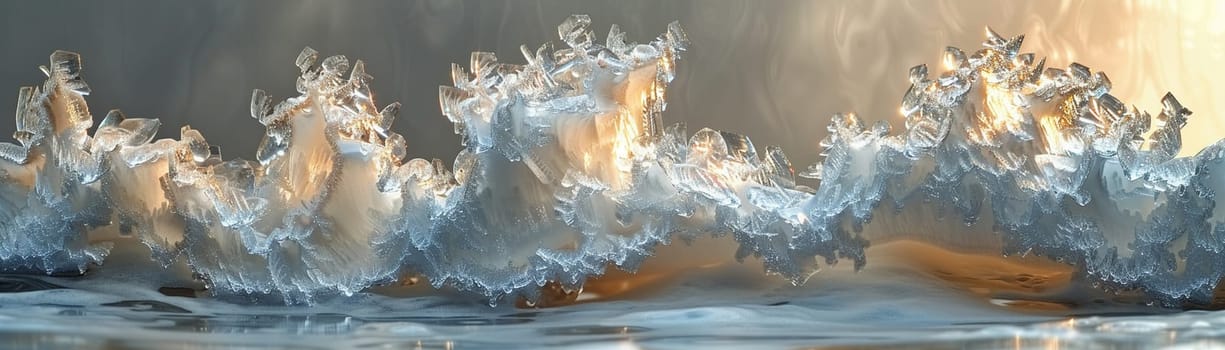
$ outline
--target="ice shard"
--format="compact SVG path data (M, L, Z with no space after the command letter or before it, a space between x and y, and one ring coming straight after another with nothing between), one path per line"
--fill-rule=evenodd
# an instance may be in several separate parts
M452 65L452 84L438 88L440 108L464 142L454 161L411 159L404 137L390 130L400 105L376 106L363 63L306 49L296 59L298 95L277 103L262 90L252 93L250 114L266 131L255 160L227 159L196 130L183 126L179 139L152 140L161 123L110 111L90 136L93 121L83 98L90 90L80 78L80 59L75 53L55 52L43 87L22 89L18 100L16 144L0 144L0 270L46 273L78 271L102 262L111 243L127 239L146 244L161 267L183 262L218 295L270 295L291 303L356 292L410 275L496 301L512 296L536 301L543 288L573 290L610 267L632 271L660 245L699 235L730 235L740 246L735 258L759 257L769 271L802 284L818 267L844 258L863 268L869 239L907 238L977 240L1005 254L1036 254L1077 266L1083 279L1113 290L1141 290L1161 303L1207 302L1225 271L1225 210L1216 206L1225 173L1225 143L1216 143L1192 157L1177 157L1190 111L1169 94L1156 118L1110 95L1111 80L1076 62L1061 70L1021 50L1022 37L1003 37L988 29L984 47L972 53L947 47L939 74L920 64L908 72L910 87L901 102L904 128L880 122L869 125L853 113L834 115L821 142L822 160L798 173L780 147L758 148L746 135L664 122L668 86L689 43L676 22L654 40L635 44L615 25L602 42L591 31L591 18L576 14L558 26L560 46L522 47L522 63L508 63L487 52L475 52L466 66ZM815 178L816 187L803 186L795 177Z

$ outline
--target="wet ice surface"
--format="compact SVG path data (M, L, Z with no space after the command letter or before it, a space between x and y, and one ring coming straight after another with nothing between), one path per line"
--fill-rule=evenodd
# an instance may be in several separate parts
M88 277L65 278L4 275L0 279L0 339L9 345L99 348L201 348L224 347L277 348L522 348L559 347L632 349L639 348L787 348L861 346L911 348L918 346L940 347L1045 348L1056 346L1111 348L1149 348L1161 346L1203 347L1223 338L1220 326L1225 320L1221 313L1197 311L1181 312L1117 303L1098 304L1089 302L1076 308L1053 312L1007 309L925 276L923 272L897 265L866 269L858 275L841 268L823 272L803 288L762 283L758 274L735 265L719 268L687 271L685 278L649 295L549 308L490 307L480 300L445 293L400 297L363 293L309 307L257 306L234 304L209 298L173 297L120 281L107 282Z

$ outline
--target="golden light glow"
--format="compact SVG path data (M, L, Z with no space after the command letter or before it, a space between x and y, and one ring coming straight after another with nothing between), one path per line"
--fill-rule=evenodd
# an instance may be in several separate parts
M1025 116L1021 113L1021 108L1016 105L1016 96L1014 92L1010 91L1006 88L993 83L986 83L984 86L984 97L989 125L986 126L987 131L983 131L988 135L992 135L1011 130L1018 130L1020 124L1024 123Z
M1064 129L1070 127L1070 121L1059 115L1047 115L1039 118L1039 125L1041 129L1043 142L1046 149L1046 153L1051 154L1065 154L1067 150L1067 146L1062 134Z
M629 171L633 168L633 161L639 154L635 149L636 140L642 133L641 126L643 123L641 115L632 112L628 109L623 109L615 117L615 133L612 142L612 151L613 161L617 169L624 175L628 175ZM644 96L647 92L643 91L639 93Z
M1110 93L1140 109L1154 114L1161 109L1160 99L1167 92L1171 92L1195 113L1183 133L1183 146L1179 156L1189 156L1222 138L1225 132L1225 101L1220 98L1225 92L1221 79L1225 74L1225 23L1219 20L1225 13L1225 2L1210 0L1173 1L1143 0L1088 2L1075 6L1057 7L1059 13L1037 15L1051 20L1031 22L1015 31L1027 33L1026 52L1044 53L1049 56L1048 67L1061 67L1078 61L1097 71L1107 72L1114 83ZM1046 4L1035 4L1025 6L1042 7ZM1062 19L1081 18L1075 22Z
M648 111L657 101L663 87L655 78L660 66L649 66L630 73L624 84L624 92L617 96L619 105L623 106L612 114L597 116L594 122L594 132L595 142L585 141L580 150L568 150L574 160L580 161L587 175L598 178L608 184L614 189L622 189L628 186L633 168L642 160L651 158L655 152L655 144L641 141L648 135ZM563 140L574 136L559 135Z

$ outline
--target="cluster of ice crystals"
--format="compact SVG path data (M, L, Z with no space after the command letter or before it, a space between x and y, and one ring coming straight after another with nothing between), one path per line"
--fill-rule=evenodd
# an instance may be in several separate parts
M952 208L968 223L985 220L1003 236L1006 254L1037 254L1080 266L1085 276L1110 288L1144 290L1161 302L1180 300L1207 302L1225 270L1220 260L1224 216L1214 209L1220 181L1222 143L1218 143L1189 158L1175 158L1181 147L1180 131L1191 112L1168 93L1162 100L1163 110L1155 120L1109 94L1111 83L1105 74L1073 62L1065 69L1047 67L1031 53L1019 53L1023 37L1004 38L988 29L985 47L968 56L957 48L947 48L944 60L946 72L931 77L925 65L910 70L911 87L903 99L901 110L907 120L905 133L855 143L878 132L859 134L859 139L841 137L846 123L836 118L822 173L864 162L873 164L851 173L865 180L851 182L870 191L848 200L856 218L870 219L872 212L857 209L876 206L883 193L905 212L933 206ZM831 185L826 177L818 190L818 197ZM841 156L866 149L873 150L846 159ZM877 220L892 220L887 214Z
M675 234L687 237L701 233L732 234L745 245L739 255L757 254L764 257L771 269L799 280L812 265L805 261L818 254L834 260L839 252L862 259L862 241L844 240L846 233L829 233L807 221L799 206L812 190L795 185L789 160L775 147L762 156L746 136L706 129L689 135L684 125L663 126L666 88L675 75L676 61L687 45L685 34L674 22L661 37L645 44L627 43L617 26L612 27L604 45L598 44L590 32L588 16L572 16L557 29L566 47L552 52L548 45L534 51L523 46L524 66L499 62L492 53L475 52L467 70L453 66L453 86L440 87L441 108L464 140L465 148L455 162L456 187L446 194L448 202L421 231L408 236L429 237L411 266L438 284L449 284L495 296L520 293L530 296L547 282L560 282L563 286L578 287L587 276L602 273L608 264L632 271L659 243L667 243Z
M97 182L101 173L100 160L91 156L89 148L93 140L87 133L93 122L83 96L90 92L88 85L80 78L81 60L76 53L57 51L51 55L49 66L40 67L48 79L42 87L22 87L19 92L16 115L17 129L13 136L20 144L0 143L0 270L26 272L84 271L90 263L100 263L110 250L110 243L91 243L85 232L91 227L109 223L110 209L103 203Z
M183 260L220 295L275 295L289 302L308 302L324 295L353 293L409 274L496 300L514 295L534 300L549 282L571 290L610 267L633 270L660 244L701 234L731 235L741 245L736 257L758 256L769 270L800 284L816 270L816 256L830 263L846 257L861 268L868 236L876 232L921 238L947 226L930 216L951 212L960 217L964 234L1003 236L1005 254L1037 254L1081 266L1082 276L1111 288L1141 289L1163 302L1208 300L1225 270L1225 210L1216 206L1216 194L1225 192L1225 143L1217 143L1193 157L1177 158L1189 111L1168 94L1156 119L1112 97L1108 77L1075 62L1065 69L1049 68L1031 53L1020 53L1022 37L1006 38L988 30L985 47L969 55L950 46L943 56L944 71L934 77L924 65L913 67L901 106L906 128L896 133L886 121L867 126L856 114L835 115L821 144L823 160L797 175L820 180L816 189L797 184L791 162L777 146L759 150L746 135L663 123L667 92L688 39L676 23L652 42L633 43L614 25L602 45L590 31L591 18L576 14L557 27L564 47L521 48L524 64L501 63L493 53L474 52L467 67L452 65L452 85L439 87L440 106L465 145L450 167L440 160L408 159L405 138L389 130L400 105L375 106L363 63L306 49L297 57L299 95L276 104L261 89L252 93L251 116L267 129L255 161L227 159L196 130L183 126L179 140L153 140L160 122L109 112L93 133L77 54L55 52L43 88L22 88L18 102L16 144L0 144L0 270L55 272L101 263L115 237L106 228L139 238L164 266Z
M404 251L388 249L382 242L397 230L401 192L388 181L394 181L406 153L404 138L388 129L399 107L396 103L379 110L374 103L362 61L351 63L343 56L327 57L317 64L317 52L307 47L295 61L302 73L296 85L299 95L272 106L266 93L257 89L252 96L251 115L267 129L257 153L258 161L222 160L215 148L209 148L198 132L184 128L182 139L190 145L170 155L164 183L166 196L173 199L174 211L182 220L183 236L157 248L181 250L192 268L215 288L226 292L279 294L289 301L308 301L320 294L338 293L352 294L376 282L394 280Z
M209 146L199 131L183 126L179 140L152 140L161 123L153 119L127 118L118 111L110 111L90 137L87 132L93 122L82 96L89 90L79 77L80 61L75 53L55 52L44 88L23 88L19 100L16 137L22 145L4 144L0 169L4 216L0 223L0 267L5 270L82 271L91 263L101 263L111 242L90 245L89 241L122 239L95 227L117 225L119 233L133 235L153 250L154 259L166 266L182 258L220 294L273 294L291 302L308 301L320 294L354 293L378 281L395 280L405 249L382 243L398 228L401 197L399 174L406 151L404 138L388 129L400 105L376 109L361 60L351 66L344 56L329 57L316 66L316 53L307 47L297 62L302 74L297 84L301 95L272 106L263 90L253 93L252 116L268 129L255 162L240 159L222 160L218 147Z

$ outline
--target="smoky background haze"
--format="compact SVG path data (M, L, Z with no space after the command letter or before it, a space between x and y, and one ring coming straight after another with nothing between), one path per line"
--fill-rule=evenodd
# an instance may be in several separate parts
M235 0L201 1L120 0L92 1L0 2L0 87L11 89L10 111L14 110L17 87L42 83L39 67L56 48L82 53L85 79L94 90L87 98L96 122L110 109L121 109L130 117L161 118L163 125L158 138L177 138L182 124L197 128L228 157L252 158L264 128L248 114L251 89L265 89L277 100L296 95L294 58L304 46L312 46L325 56L339 54L365 61L379 106L400 100L404 106L393 128L407 138L411 157L452 159L462 146L438 107L437 86L449 83L449 63L467 64L470 51L494 51L503 62L522 63L519 44L535 48L545 41L558 41L556 27L569 14L589 14L601 43L610 25L618 23L631 41L651 41L673 20L679 21L691 39L690 51L683 57L676 81L670 86L666 123L685 121L691 130L710 127L749 135L760 149L772 144L782 145L798 168L813 163L831 114L854 111L867 120L891 120L896 130L903 127L897 110L910 66L926 62L935 72L945 45L977 50L988 25L1004 35L1027 34L1024 50L1049 57L1048 66L1063 67L1075 60L1111 75L1115 95L1148 111L1159 111L1159 97L1169 89L1194 111L1185 147L1194 151L1221 137L1222 84L1217 83L1225 66L1225 25L1214 19L1225 14L1218 2L1090 1L625 1L347 1ZM15 123L0 122L2 138L9 141Z

